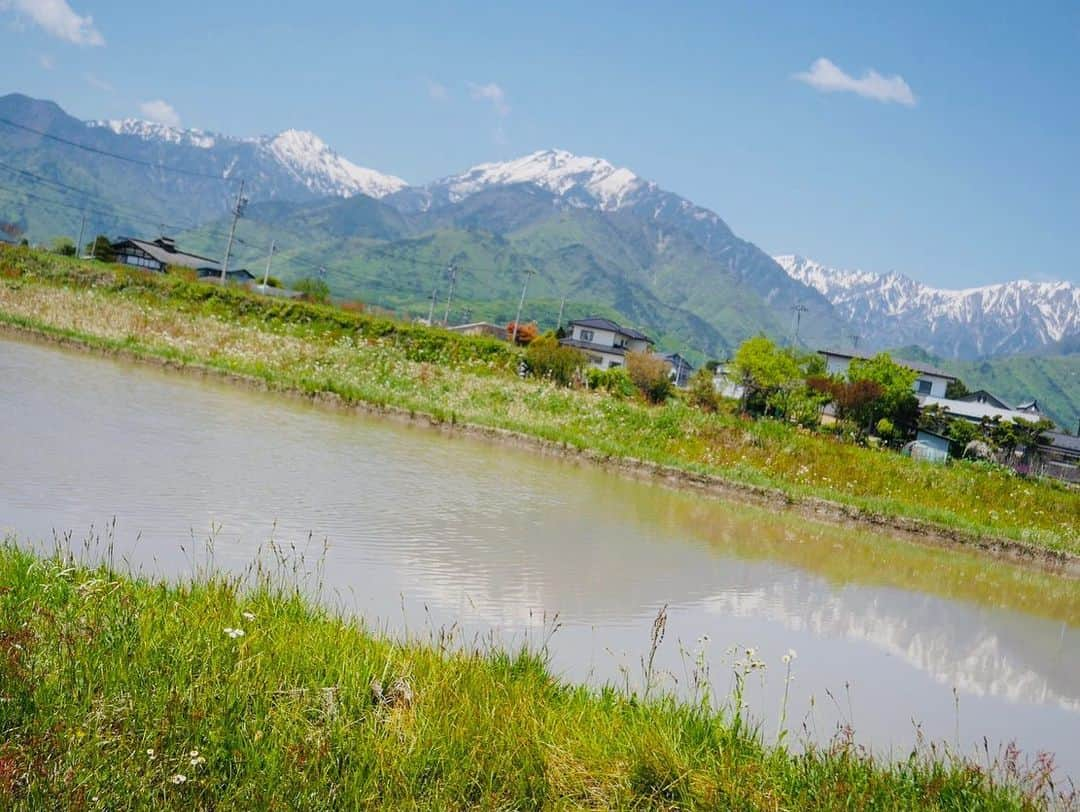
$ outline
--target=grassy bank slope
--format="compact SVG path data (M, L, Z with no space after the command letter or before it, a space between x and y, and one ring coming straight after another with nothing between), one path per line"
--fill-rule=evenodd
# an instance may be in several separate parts
M86 569L63 558L39 559L7 542L0 549L0 807L26 809L218 808L231 809L632 807L637 808L876 808L1005 809L1030 807L1040 779L1033 775L997 785L975 766L925 752L895 765L875 762L845 740L800 756L768 745L730 715L701 704L629 697L610 690L596 693L554 682L537 654L441 649L433 644L391 642L305 603L294 591L271 588L266 579L243 591L235 581L211 580L168 586L119 576L107 569Z
M1022 480L1004 471L965 462L939 467L837 441L770 420L744 421L731 414L706 414L675 398L660 408L598 392L575 391L516 377L517 351L507 345L325 307L261 299L247 293L22 250L0 251L0 323L26 327L99 347L253 376L273 387L309 393L329 392L345 400L431 415L440 420L508 430L615 458L635 458L741 484L773 489L795 500L817 497L840 503L864 515L909 518L982 536L1017 540L1045 550L1080 553L1080 496L1055 483Z

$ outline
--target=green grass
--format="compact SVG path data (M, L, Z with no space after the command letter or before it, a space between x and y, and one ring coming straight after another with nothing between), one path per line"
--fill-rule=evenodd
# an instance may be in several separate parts
M0 802L5 809L239 809L468 808L947 809L952 810L1037 808L1044 803L1046 773L1014 771L1008 762L989 772L940 750L922 750L894 764L873 759L845 737L799 754L764 744L758 732L724 707L564 685L549 676L542 651L508 652L447 644L444 638L395 642L306 602L285 560L272 572L253 568L243 580L211 576L169 585L121 575L110 568L77 566L65 552L42 559L8 541L0 546Z
M1023 479L1003 469L962 462L937 467L770 420L747 421L727 411L709 415L676 398L659 408L602 393L561 389L545 381L519 380L514 373L520 353L506 344L327 307L262 299L245 292L76 261L24 250L0 251L0 321L70 338L95 346L254 376L273 388L339 395L344 401L396 408L444 421L513 431L616 459L636 459L781 492L792 501L821 497L844 505L863 517L901 517L979 536L1020 541L1040 549L1070 554L1080 553L1080 494L1056 482Z

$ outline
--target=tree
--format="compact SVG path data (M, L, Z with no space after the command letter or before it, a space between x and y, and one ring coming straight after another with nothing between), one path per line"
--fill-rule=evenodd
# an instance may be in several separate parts
M918 424L919 410L918 400L913 391L914 382L918 376L916 371L893 361L887 353L880 353L869 359L853 359L848 370L848 380L853 383L863 382L877 384L883 390L876 402L866 404L862 416L867 421L859 423L869 431L881 418L889 418L899 439L912 435Z
M330 302L330 289L326 282L321 279L308 277L297 280L293 285L293 289L304 294L305 298L311 301L324 304Z
M958 379L947 382L945 397L948 399L960 399L971 393L962 380Z
M112 248L111 242L106 235L100 234L86 247L86 252L97 260L105 262L111 262L115 261L115 254Z
M647 352L628 352L625 356L627 373L634 384L650 403L658 404L664 402L672 393L674 386L670 378L670 371L668 363L657 355Z
M1036 421L1031 421L1021 418L1015 418L1007 421L995 421L991 429L990 438L994 444L1010 453L1017 448L1023 448L1025 458L1029 458L1031 454L1038 446L1047 443L1046 432L1054 428L1053 421L1043 418Z
M736 352L731 366L736 378L743 387L743 408L764 411L767 415L771 407L776 405L775 395L783 389L793 389L804 385L804 376L797 359L791 351L779 347L765 336L759 335L743 342Z

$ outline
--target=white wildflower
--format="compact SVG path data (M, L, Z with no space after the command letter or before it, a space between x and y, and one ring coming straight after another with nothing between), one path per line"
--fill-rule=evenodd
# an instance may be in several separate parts
M184 774L175 774L169 779L171 783L178 785L186 782L187 778Z
M242 617L249 621L253 621L256 616L254 613L247 611L242 612Z
M237 628L228 628L228 627L224 629L224 633L230 637L230 638L235 639L244 636L245 633L243 629Z

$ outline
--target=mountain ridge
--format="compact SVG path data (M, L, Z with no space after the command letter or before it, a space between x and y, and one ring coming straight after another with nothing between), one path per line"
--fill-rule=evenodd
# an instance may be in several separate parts
M850 325L876 348L918 343L936 354L966 360L992 356L1032 352L1080 333L1080 288L1066 282L1036 282L1020 280L961 289L945 289L926 285L899 273L879 274L865 271L837 269L798 255L789 254L773 257L790 276L822 293Z

